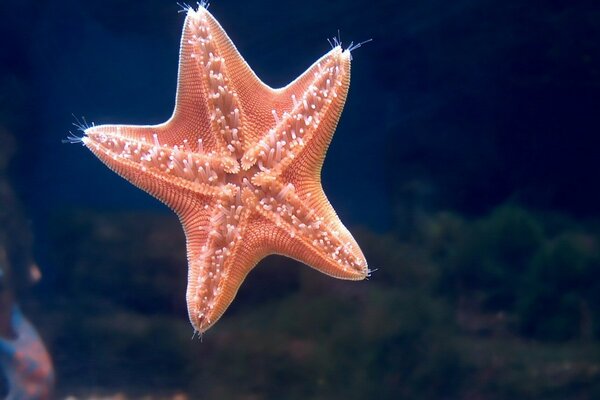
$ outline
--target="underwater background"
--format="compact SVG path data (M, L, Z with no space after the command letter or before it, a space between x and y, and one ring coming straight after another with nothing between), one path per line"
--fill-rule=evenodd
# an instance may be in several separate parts
M344 45L372 38L371 42L354 51L349 97L323 167L323 187L336 211L357 240L375 272L368 281L352 282L334 280L290 259L273 256L262 261L246 280L225 316L199 340L193 338L185 303L187 269L183 231L174 213L106 168L85 148L61 143L83 116L90 123L154 124L169 119L174 105L180 35L184 17L175 1L30 1L0 2L2 48L0 61L0 336L4 335L3 321L14 298L37 330L51 356L56 377L55 398L70 398L285 399L600 399L600 120L600 4L596 1L386 0L360 1L213 1L209 8L259 77L273 87L286 85L331 48L326 39L340 35Z

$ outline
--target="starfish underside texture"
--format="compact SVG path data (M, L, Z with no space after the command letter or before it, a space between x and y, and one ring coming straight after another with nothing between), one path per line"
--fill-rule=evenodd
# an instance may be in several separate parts
M369 274L366 260L355 240L339 219L323 192L320 176L324 158L344 105L350 82L350 49L344 50L337 44L299 77L284 88L274 89L263 83L252 71L214 17L202 5L196 10L188 8L182 35L175 111L167 122L151 126L109 125L92 126L84 130L83 144L111 169L135 185L162 201L177 213L185 231L187 244L188 270L187 302L190 321L197 331L204 332L218 320L232 301L246 275L261 259L270 254L281 254L300 261L328 275L341 279L360 280Z

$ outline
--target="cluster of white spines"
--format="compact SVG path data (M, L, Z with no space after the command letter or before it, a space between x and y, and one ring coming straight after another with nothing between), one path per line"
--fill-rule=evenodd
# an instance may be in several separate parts
M196 290L193 300L196 305L199 319L206 318L214 308L214 302L222 289L219 285L224 279L227 274L225 267L225 261L241 237L239 226L243 208L238 202L230 202L222 200L217 200L212 214L208 222L207 231L207 239L201 250ZM207 204L204 209L210 209Z
M333 55L319 63L317 72L315 72L313 80L300 100L292 95L293 107L290 112L285 111L280 117L276 111L272 110L275 123L275 127L267 132L261 140L253 147L246 151L241 161L243 169L248 169L256 163L263 174L258 174L255 178L255 183L259 183L262 175L272 171L279 172L289 164L310 139L327 107L337 95L337 87L342 84L339 76L341 72L336 55Z
M204 73L205 85L208 96L208 103L211 121L214 130L219 133L222 142L223 152L229 154L232 158L237 160L242 155L241 116L238 95L228 83L226 67L224 58L219 55L208 25L204 11L192 14L189 20L192 37L189 42L194 48L192 55L196 60ZM236 161L235 168L239 168ZM230 172L238 172L234 170Z
M264 192L255 207L256 211L274 220L276 225L285 229L292 239L298 236L305 240L309 240L311 245L328 255L335 262L345 270L361 271L366 267L361 258L355 256L352 243L344 241L343 236L336 230L326 224L324 218L318 215L311 209L306 206L306 202L302 201L296 193L293 185L288 183L274 190L275 185L271 186L269 193Z
M153 134L153 139L150 143L144 138L137 140L122 135L119 126L111 135L100 133L94 135L95 142L89 143L100 150L102 145L104 153L115 160L124 159L140 165L140 169L144 172L149 171L161 172L178 177L193 183L215 186L225 182L225 171L231 168L231 160L220 156L213 152L204 153L202 139L198 140L197 151L192 151L186 139L181 146L174 146L162 145L159 141L157 134Z

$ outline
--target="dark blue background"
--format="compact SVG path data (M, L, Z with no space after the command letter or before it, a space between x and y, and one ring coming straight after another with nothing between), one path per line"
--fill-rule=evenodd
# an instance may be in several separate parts
M210 8L258 75L273 87L287 84L329 48L326 38L336 35L339 28L344 43L373 38L373 42L355 52L350 95L324 169L324 186L334 205L349 225L364 224L383 231L402 221L402 214L416 207L450 208L469 213L481 213L511 198L535 207L554 208L579 216L597 215L600 193L597 183L599 161L597 144L600 73L598 66L598 7L591 2L400 1L377 0L372 2L308 1L297 3L270 1L214 1ZM135 4L123 1L101 1L24 2L9 5L10 18L2 29L7 42L1 57L12 73L25 75L30 86L23 89L23 113L18 137L27 148L18 159L20 190L31 211L39 217L58 207L158 208L158 203L105 169L84 149L62 144L76 115L95 123L160 123L170 116L174 104L179 38L183 17L174 1L152 1Z

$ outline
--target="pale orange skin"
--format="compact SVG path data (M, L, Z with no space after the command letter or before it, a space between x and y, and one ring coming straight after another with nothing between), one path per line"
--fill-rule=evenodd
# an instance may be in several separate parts
M341 222L323 192L320 176L324 158L344 106L350 81L350 51L336 46L285 88L274 89L261 82L244 60L219 24L205 8L188 9L182 35L176 104L172 117L163 124L152 126L103 125L86 129L82 142L112 170L165 203L177 213L186 233L189 270L188 276L187 301L190 320L197 331L204 332L218 320L232 301L246 275L261 259L270 254L281 254L298 260L326 274L340 279L361 280L369 274L367 263L357 243Z

